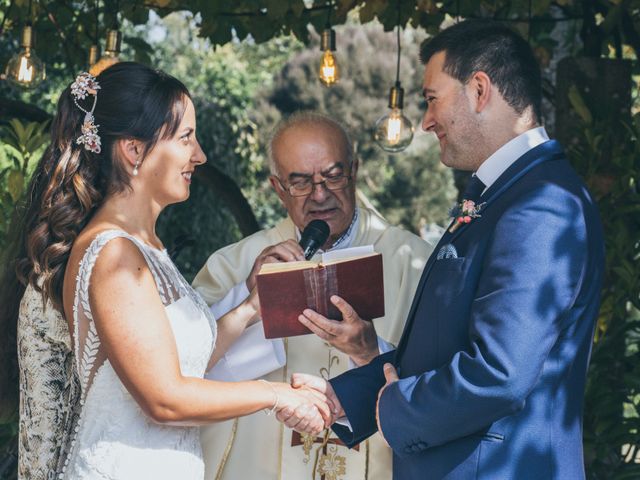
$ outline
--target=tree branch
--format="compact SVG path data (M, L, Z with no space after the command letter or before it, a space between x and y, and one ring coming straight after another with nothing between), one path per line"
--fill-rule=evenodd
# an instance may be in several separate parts
M238 225L243 236L247 236L257 232L260 228L251 207L238 186L234 180L230 177L211 164L208 163L201 166L195 170L195 176L201 181L217 193L223 200L233 215Z
M18 118L29 121L42 122L51 119L51 115L47 112L34 105L19 101L9 99L4 97L0 97L0 118L7 119L14 118Z

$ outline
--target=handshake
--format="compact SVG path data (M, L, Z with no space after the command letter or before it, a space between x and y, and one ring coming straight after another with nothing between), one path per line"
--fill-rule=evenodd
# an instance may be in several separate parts
M281 386L281 391L276 390L277 397L274 407L276 418L290 428L302 433L317 435L325 429L330 427L336 420L345 416L345 412L331 384L322 378L312 375L300 373L293 373L290 386L283 384L271 384ZM378 393L378 402L385 388L390 384L398 380L398 376L396 370L392 364L388 363L384 365L385 384ZM382 435L378 415L378 408L376 408L376 418L378 425L378 429Z
M270 383L276 394L276 398L273 409L276 413L276 418L290 428L302 433L317 435L325 429L330 427L338 418L344 416L344 412L336 395L330 383L322 378L313 375L294 373L292 377L290 386L283 383Z

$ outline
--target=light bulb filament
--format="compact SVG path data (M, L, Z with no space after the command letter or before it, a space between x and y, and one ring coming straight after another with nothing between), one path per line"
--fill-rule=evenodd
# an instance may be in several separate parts
M320 80L326 85L330 85L338 81L338 70L334 55L330 50L326 50L323 55L322 60L320 67Z
M394 145L398 143L400 139L401 135L402 126L402 122L401 118L391 117L388 122L387 133L387 139L390 144Z
M33 66L29 64L28 59L24 54L20 60L20 65L18 75L18 82L31 82L33 78Z

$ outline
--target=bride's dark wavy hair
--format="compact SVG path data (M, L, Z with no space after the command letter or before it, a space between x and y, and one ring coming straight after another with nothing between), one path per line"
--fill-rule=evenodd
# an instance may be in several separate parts
M99 85L94 115L102 145L101 154L91 153L77 142L85 114L74 103L69 85L61 94L51 126L51 141L33 174L26 198L16 209L9 236L10 240L3 256L3 276L0 291L0 418L15 411L18 387L16 334L20 303L26 287L30 285L42 294L43 302L62 312L62 290L65 269L73 243L106 197L130 189L130 175L121 159L117 158L115 144L120 139L136 139L144 143L143 158L160 140L172 137L180 124L190 95L186 87L172 76L137 63L123 62L106 69L96 77ZM79 104L88 111L92 107L93 97L89 95Z

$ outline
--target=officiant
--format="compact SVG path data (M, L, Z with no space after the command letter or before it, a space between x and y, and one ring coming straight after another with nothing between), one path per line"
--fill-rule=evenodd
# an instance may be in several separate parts
M385 316L369 321L346 317L335 329L320 336L311 334L276 340L265 339L261 322L248 329L208 374L208 378L231 381L261 378L271 381L288 381L292 372L309 372L329 379L390 349L398 342L422 269L433 247L412 233L388 224L377 212L356 204L357 161L349 134L339 123L327 116L312 112L299 112L280 122L273 132L269 146L270 182L289 215L273 227L259 232L213 253L194 280L193 285L211 307L216 317L220 317L245 299L255 284L257 272L264 263L303 260L302 251L298 243L302 230L311 220L320 219L326 221L330 229L329 237L319 252L368 245L383 255ZM294 480L315 478L383 480L391 478L391 452L377 435L349 451L330 430L315 438L287 429L263 415L253 415L202 428L202 441L207 478L224 479L250 478Z

